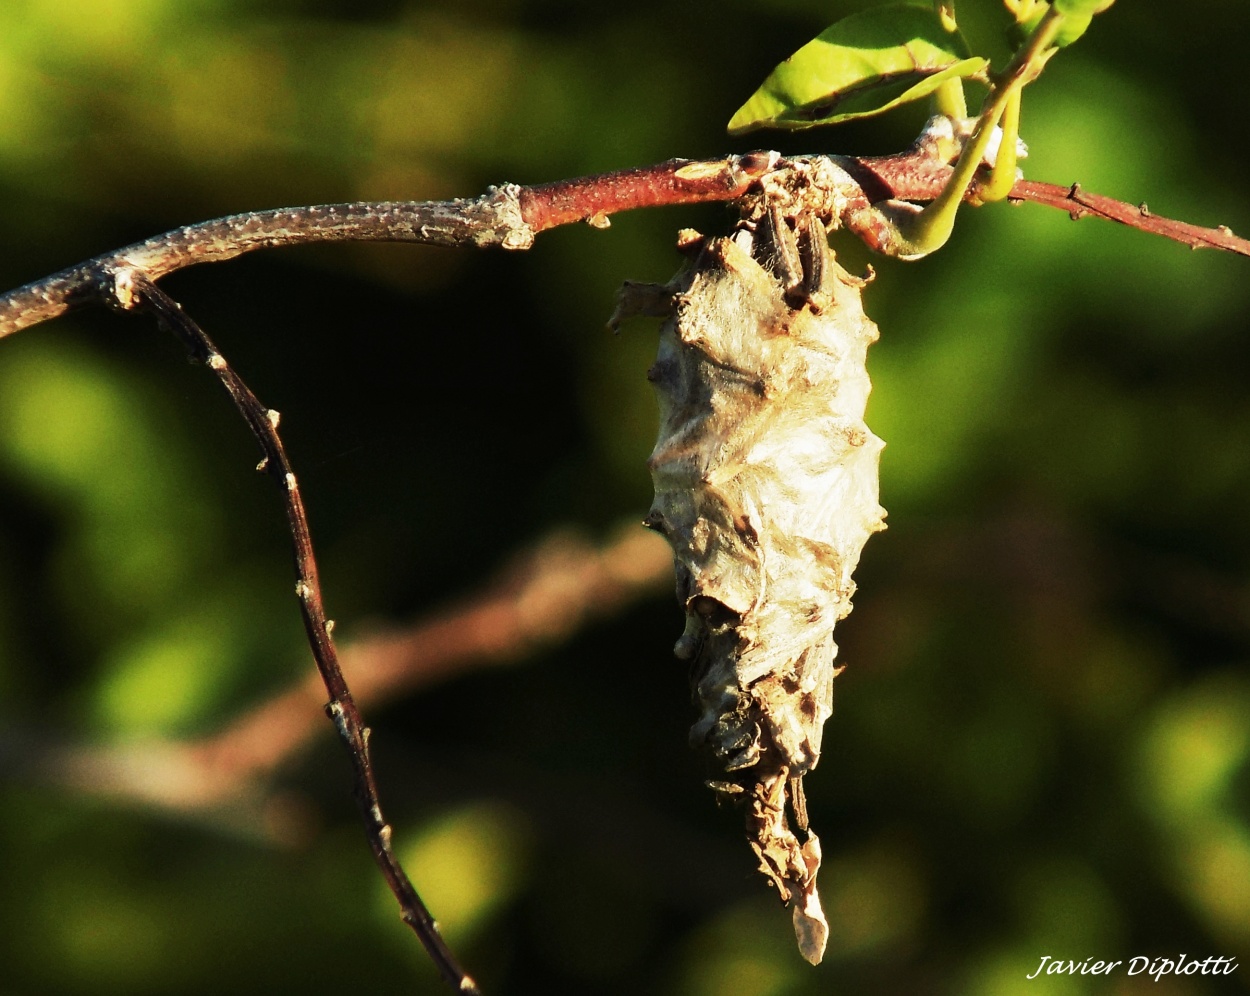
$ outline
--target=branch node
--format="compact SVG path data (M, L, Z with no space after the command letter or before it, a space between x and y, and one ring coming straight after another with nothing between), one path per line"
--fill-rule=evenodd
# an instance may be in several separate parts
M354 744L343 703L338 699L333 699L324 706L327 715L333 723L340 738L346 744Z
M277 410L271 409L267 409L266 416L272 428L276 430L279 426L281 415Z
M535 232L525 218L521 206L521 198L524 188L514 183L489 186L483 203L494 217L496 228L475 232L472 237L473 241L480 246L497 244L506 250L527 250L534 244ZM502 228L502 237L498 235Z
M775 169L782 159L781 154L774 150L759 150L730 158L730 170L735 182L739 184L745 184L759 178Z
M141 303L141 297L138 285L138 273L134 267L120 267L112 274L112 292L111 303L120 310L127 311L133 310L139 307Z

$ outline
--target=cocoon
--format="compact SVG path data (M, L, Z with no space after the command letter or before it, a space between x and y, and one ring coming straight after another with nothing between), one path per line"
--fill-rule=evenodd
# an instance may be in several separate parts
M720 795L745 807L748 837L763 872L793 909L800 950L814 964L822 957L828 932L814 881L820 861L819 839L808 827L801 780L820 760L822 727L831 712L836 623L850 613L854 570L868 535L885 527L878 499L877 461L883 444L862 421L870 387L865 365L867 348L879 335L860 304L863 281L849 275L831 258L822 227L810 244L807 292L796 302L776 236L763 224L730 238L707 238L685 231L678 245L691 261L668 285L625 285L616 313L663 315L657 359L648 372L660 405L660 432L648 462L656 494L645 523L665 535L675 554L677 596L687 619L674 653L691 664L691 683L699 715L690 733L693 745L708 749L723 773L708 784Z

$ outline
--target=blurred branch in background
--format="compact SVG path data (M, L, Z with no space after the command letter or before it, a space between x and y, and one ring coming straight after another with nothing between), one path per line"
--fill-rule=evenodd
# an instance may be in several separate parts
M631 523L602 546L595 546L571 530L558 530L515 558L488 588L410 626L384 629L349 644L342 651L343 668L361 705L380 703L478 668L512 664L568 639L581 628L663 588L672 576L672 556L664 540ZM80 792L202 817L277 844L297 843L304 824L287 818L286 797L274 791L273 780L279 769L324 731L325 688L315 671L302 681L243 712L220 732L194 740L153 739L118 745L56 744L45 732L11 727L0 731L0 765L11 776L63 785Z

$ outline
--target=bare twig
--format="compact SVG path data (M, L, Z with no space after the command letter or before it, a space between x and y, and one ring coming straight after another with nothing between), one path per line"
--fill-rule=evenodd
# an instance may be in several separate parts
M1029 201L1066 210L1074 221L1087 216L1099 217L1171 239L1194 248L1215 248L1243 255L1250 255L1250 240L1236 236L1227 226L1207 228L1153 214L1145 204L1133 205L1101 195L1086 193L1077 182L1066 187L1047 183L1026 180L1017 182L1009 195L1012 200Z
M368 744L369 733L342 674L331 634L332 624L325 614L306 514L295 477L277 431L279 413L265 408L229 365L203 330L185 313L180 305L158 288L144 271L123 267L113 272L113 305L119 308L148 314L182 339L194 358L206 363L217 375L259 443L264 456L257 469L268 472L282 490L289 527L293 539L297 578L295 588L315 662L330 699L325 709L346 748L354 770L354 790L374 857L400 906L402 917L418 936L443 978L462 993L478 994L477 986L461 967L441 937L436 924L397 859L391 845L391 830L381 810Z
M143 274L152 281L194 264L227 260L258 248L318 242L355 241L413 242L439 246L501 245L507 248L528 248L533 237L517 206L518 186L494 187L477 199L440 202L379 202L299 207L235 215L181 228L93 259L12 291L0 300L0 337L49 319L85 304L111 304L114 297L111 282L116 273L127 270Z
M875 247L883 242L861 219L867 206L888 199L922 202L936 198L952 174L949 164L933 159L933 149L920 144L901 154L882 157L815 156L784 158L774 152L756 152L707 161L671 160L657 165L528 187L505 185L491 188L480 198L435 202L377 202L299 207L231 216L178 229L75 266L0 296L0 338L85 304L110 302L112 275L127 268L157 280L177 270L200 263L226 260L258 248L328 241L392 241L444 246L494 246L526 250L540 231L578 221L604 226L611 214L640 208L739 199L762 180L824 162L834 167L823 174L835 177L840 189L828 192L842 208L839 220ZM1081 191L1077 188L1020 180L1009 197L1067 210L1075 219L1089 213L1194 246L1208 246L1250 256L1250 241L1236 237L1225 227L1210 229L1169 220L1133 205Z

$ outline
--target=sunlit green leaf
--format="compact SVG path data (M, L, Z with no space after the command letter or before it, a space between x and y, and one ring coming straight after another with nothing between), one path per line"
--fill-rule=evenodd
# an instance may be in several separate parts
M1041 5L1035 15L1020 27L1016 37L1017 43L1022 42L1036 27L1050 7L1065 15L1064 21L1053 43L1056 48L1066 47L1082 37L1089 27L1094 15L1100 13L1110 7L1115 0L1057 0L1051 5Z
M1056 10L1071 17L1090 17L1105 10L1111 6L1114 0L1054 0L1053 5Z
M947 80L978 75L989 65L985 59L971 57L961 36L946 31L931 4L897 3L872 9L840 20L777 67L758 90L736 113L727 128L732 136L766 127L800 129L876 115L901 104L928 96Z

